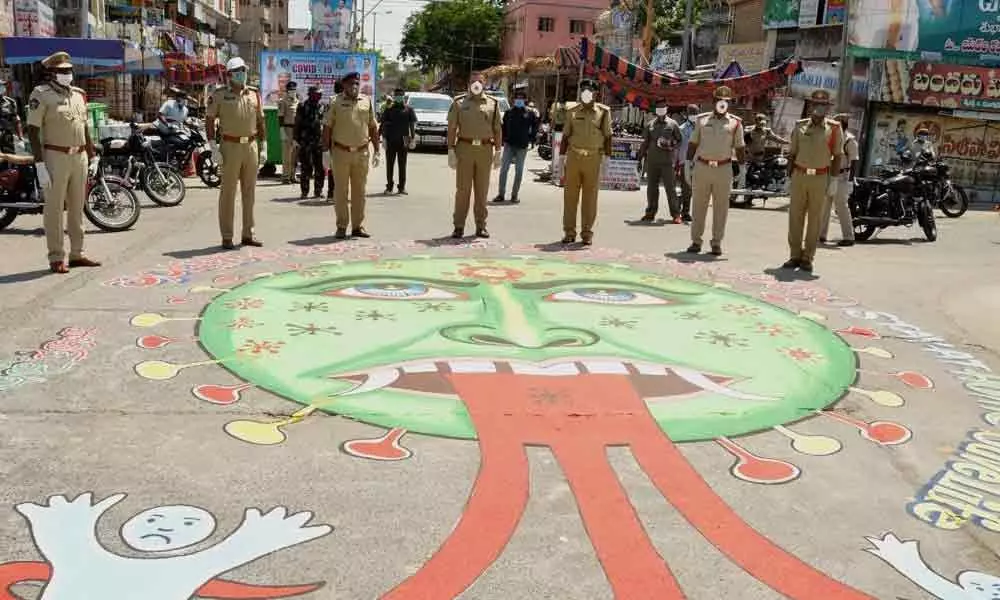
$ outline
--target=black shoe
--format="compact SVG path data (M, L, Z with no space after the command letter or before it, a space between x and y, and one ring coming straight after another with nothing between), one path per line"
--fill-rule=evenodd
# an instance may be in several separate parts
M569 234L565 235L561 241L562 244L570 244L575 243L576 239L576 235L567 235Z
M477 228L475 235L478 238L489 238L490 236L488 230L484 227L481 228Z
M519 204L520 202L519 198L515 196L512 196L510 200L511 203L514 204Z
M712 244L711 247L710 254L714 256L721 256L723 253L721 246L722 245Z
M686 214L682 215L682 221L685 223L690 223L692 222L692 218L689 214Z
M408 193L403 186L399 186L398 189L398 194L403 195L408 195Z
M502 195L498 195L491 201L494 203L503 203L504 201L504 196Z
M326 201L329 203L333 203L335 200L333 194L330 194L326 196Z
M813 272L813 267L812 263L808 262L799 262L799 268L802 272L811 273Z
M687 253L696 254L700 253L702 248L700 244L695 244L693 243L687 248L685 252Z
M822 244L826 244L827 243L827 239L825 237L821 237L817 240Z
M256 239L252 238L246 238L241 241L241 244L245 246L258 247L263 247L263 243Z
M337 229L335 235L335 239L342 240L347 238L347 236L346 229Z
M300 199L307 199L309 196L308 190L304 191L302 191L300 195Z
M353 229L350 236L357 238L369 238L372 236L363 229L363 228Z
M591 234L583 234L581 237L581 241L584 246L591 246L593 243L593 235Z
M228 240L224 239L222 242L221 247L226 250L232 250L236 249L236 245L234 244L232 240Z
M451 234L451 238L456 239L462 239L464 236L464 230L461 228L455 228Z
M650 223L654 222L655 218L655 213L651 213L647 212L640 218L640 222L649 223Z
M314 195L315 200L316 199L319 199L323 197L322 191L316 191Z
M780 266L783 269L795 269L800 267L801 261L797 259L790 259Z
M856 244L854 240L840 240L837 244L838 247L850 247Z
M384 192L385 195L389 195L393 193L393 186L392 184L388 184L385 189Z

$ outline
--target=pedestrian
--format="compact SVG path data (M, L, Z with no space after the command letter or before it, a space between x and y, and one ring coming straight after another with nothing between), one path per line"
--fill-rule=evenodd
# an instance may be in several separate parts
M326 173L323 156L324 154L323 137L324 110L321 104L322 92L318 86L310 86L307 90L307 100L299 105L296 115L293 136L298 149L298 159L301 166L300 184L301 198L309 198L310 181L314 181L314 198L322 198Z
M566 120L567 104L566 99L554 101L550 106L549 111L548 118L551 122L555 132L563 132ZM563 95L568 97L568 91Z
M744 162L745 144L742 120L728 112L729 102L732 98L731 90L726 86L720 86L714 91L715 106L713 112L698 114L688 148L687 155L692 182L693 219L691 229L692 244L687 249L688 254L701 252L709 204L713 207L712 224L711 255L722 256L722 244L725 233L733 175L732 163L735 156L738 163Z
M15 140L23 136L22 126L17 101L10 96L9 81L0 78L0 152L9 153L15 153L17 148Z
M582 80L580 84L580 102L567 111L560 150L560 154L565 156L565 174L563 224L564 235L562 244L575 243L577 230L577 214L580 213L580 235L582 243L589 246L593 240L593 227L596 220L598 194L604 163L611 154L611 117L609 107L595 102L594 95L598 85L592 80Z
M915 137L911 145L910 150L915 161L925 156L929 160L936 159L936 152L931 139L929 130L924 125L917 129Z
M499 203L504 202L508 173L513 162L515 169L515 174L510 201L515 204L519 203L519 192L522 181L525 162L529 148L533 147L538 127L538 122L536 113L526 106L527 93L522 87L514 91L514 107L503 114L501 127L503 143L503 150L499 180L499 190L494 202Z
M537 122L541 122L541 117L540 112L536 106L535 101L529 101L527 105L528 110L534 113Z
M221 169L221 184L219 196L219 224L223 249L234 249L234 219L237 185L240 189L242 212L242 228L241 243L246 246L261 247L262 243L255 237L254 219L255 188L257 180L257 171L262 155L266 154L264 142L265 130L263 109L259 91L247 85L248 67L241 57L233 57L226 64L228 84L219 88L209 97L207 110L206 133L212 154ZM221 133L221 151L216 141L216 119Z
M277 115L279 121L282 146L282 184L293 184L296 164L296 144L294 132L296 120L296 116L300 103L297 93L297 83L289 80L286 84L285 94L279 99Z
M644 128L643 139L638 152L638 159L644 162L647 175L647 204L645 212L640 222L653 222L658 211L659 203L659 187L661 182L666 191L670 215L675 224L682 224L682 211L676 188L675 175L675 165L677 161L677 149L683 141L679 124L667 115L668 106L655 106L656 117Z
M690 210L692 194L691 181L691 171L690 164L687 160L687 154L690 140L694 130L697 117L700 112L699 106L691 104L686 107L686 117L680 125L682 140L676 152L675 175L679 181L681 190L680 203L682 221L689 224L692 220Z
M34 88L30 96L27 123L27 132L35 162L37 180L44 193L44 227L47 243L49 268L52 272L63 274L76 267L97 267L101 264L83 255L84 245L83 212L88 175L95 175L99 163L89 131L87 102L84 90L73 86L73 67L70 55L65 52L57 52L42 60L49 81ZM69 234L70 246L68 267L64 250L64 231ZM66 217L65 228L63 216L65 211Z
M789 162L792 170L791 179L788 238L790 257L781 267L788 269L797 268L804 272L811 273L821 227L821 219L828 196L836 196L838 189L838 179L830 175L838 174L844 149L840 122L826 117L830 102L830 93L824 89L817 89L810 96L811 116L796 122L791 138Z
M837 180L835 193L827 197L820 223L819 241L826 244L831 212L831 208L835 208L842 232L842 238L837 245L843 247L854 246L854 236L853 221L848 200L851 192L854 170L859 159L859 149L856 137L848 130L849 120L849 115L844 112L833 117L840 123L843 139L843 158L838 173L832 174Z
M499 104L495 99L484 93L483 77L481 73L475 72L470 75L469 93L456 97L448 112L448 166L456 171L456 188L452 238L458 239L463 237L470 206L470 196L474 195L474 216L477 238L488 238L487 221L488 214L487 201L491 166L498 169L502 142L501 119Z
M393 95L393 104L384 110L379 128L380 137L384 139L386 158L386 185L385 194L392 194L394 185L394 172L397 161L399 166L398 189L399 194L406 195L407 165L407 157L411 144L414 140L417 118L413 109L406 104L405 91L401 88L395 88Z
M789 144L789 141L775 134L772 129L768 126L766 114L756 114L754 126L750 127L746 132L749 142L747 148L747 153L750 161L757 162L763 162L766 156L767 143L774 143L783 146Z
M329 162L332 166L335 181L340 182L335 192L336 239L346 239L349 225L352 237L367 238L371 236L364 230L365 208L365 191L370 161L372 166L378 167L380 159L380 145L373 101L370 97L360 94L360 73L351 71L342 78L343 91L331 103L327 113L324 129L324 149L330 153ZM373 151L369 159L369 144Z

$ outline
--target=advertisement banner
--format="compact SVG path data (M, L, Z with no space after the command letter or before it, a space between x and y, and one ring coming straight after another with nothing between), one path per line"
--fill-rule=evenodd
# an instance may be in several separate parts
M887 60L874 97L875 100L900 104L916 104L931 107L987 111L1000 111L1000 73L985 67L964 66L960 68L946 64Z
M839 85L839 67L835 63L812 61L801 61L802 71L791 78L789 84L790 95L797 98L808 99L814 90L823 89L829 92L832 99L836 102ZM852 79L852 93L851 104L863 106L868 98L868 87L869 83L866 65L862 63L855 63Z
M727 44L720 44L716 68L723 69L733 61L737 62L748 75L762 71L766 66L765 51L766 41L757 43Z
M313 36L313 49L317 51L331 51L346 50L350 48L351 40L351 24L353 5L353 0L310 0Z
M348 73L356 71L360 73L361 93L371 97L376 88L378 67L376 54L331 52L327 53L285 51L266 51L261 53L260 61L261 69L261 95L266 105L275 105L288 82L293 81L297 82L299 95L303 97L309 86L319 86L322 90L326 101L334 95L334 83Z
M53 9L38 0L15 0L15 32L17 36L34 37L55 37L55 26Z
M763 29L796 28L799 26L799 0L765 0L763 20Z
M847 0L828 0L824 2L820 0L765 0L763 22L763 29L801 28L801 29L832 25L843 23L847 8ZM902 0L906 1L918 1L916 0ZM931 0L918 0L926 2ZM861 0L862 2L871 0Z
M1000 63L1000 0L934 0L900 0L888 3L884 0L858 0L852 2L849 37L850 51L855 56L948 62L965 64Z

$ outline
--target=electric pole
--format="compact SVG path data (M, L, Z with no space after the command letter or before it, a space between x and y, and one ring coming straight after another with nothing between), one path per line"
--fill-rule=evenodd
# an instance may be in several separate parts
M682 41L682 48L680 70L684 71L688 70L691 62L691 56L692 52L691 43L693 35L692 30L693 13L694 5L694 0L686 0L684 29Z
M655 19L654 8L654 0L646 0L646 19L643 37L643 51L647 64L651 64L651 60L653 28L653 23Z
M850 10L849 3L846 4L842 26L842 57L840 65L837 98L837 105L840 112L850 113L851 104L852 84L854 65L854 58L848 53L849 37L849 18Z

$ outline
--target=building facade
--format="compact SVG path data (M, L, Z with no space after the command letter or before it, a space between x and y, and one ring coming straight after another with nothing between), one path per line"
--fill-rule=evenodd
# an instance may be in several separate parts
M503 64L521 64L527 59L535 57L552 56L558 48L576 45L581 38L593 36L595 28L594 24L600 14L608 9L610 0L574 0L570 2L563 0L514 0L505 7L505 29L502 58Z

